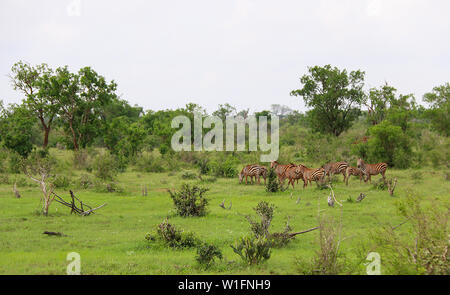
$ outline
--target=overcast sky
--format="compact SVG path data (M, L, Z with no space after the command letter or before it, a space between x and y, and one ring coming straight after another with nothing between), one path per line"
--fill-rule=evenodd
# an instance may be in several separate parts
M414 93L419 101L424 93L450 80L450 0L337 0L315 1L210 0L156 1L67 0L38 1L0 0L0 99L6 103L19 102L23 97L13 90L7 76L13 64L20 60L34 64L47 63L53 67L68 65L73 72L84 66L90 66L109 80L113 79L119 84L118 93L132 104L138 104L147 109L161 109L182 107L188 102L195 102L213 112L219 103L229 103L241 109L249 107L252 111L266 109L272 104L284 104L294 109L305 110L301 98L289 96L289 92L300 87L299 77L305 73L308 66L329 64L350 70L360 69L366 72L366 87L377 87L386 81L403 93Z

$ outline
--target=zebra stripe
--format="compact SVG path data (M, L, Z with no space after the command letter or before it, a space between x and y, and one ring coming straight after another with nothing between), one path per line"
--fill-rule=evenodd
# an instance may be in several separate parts
M384 180L385 180L385 173L388 166L386 163L368 164L367 164L362 160L364 159L359 158L357 162L357 165L361 170L364 174L366 177L365 181L366 183L368 179L371 184L371 175L374 175L381 174Z

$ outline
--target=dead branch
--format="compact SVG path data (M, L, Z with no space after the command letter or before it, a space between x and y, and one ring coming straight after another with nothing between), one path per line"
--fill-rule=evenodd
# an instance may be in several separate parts
M395 193L394 192L397 182L397 178L395 178L393 182L392 179L388 181L387 186L388 184L388 190L391 196Z
M361 193L360 194L356 200L356 202L360 202L367 196L365 194Z
M13 188L14 193L16 198L21 198L21 196L18 190L17 189L16 183L15 181Z
M56 232L44 231L43 234L46 234L50 236L67 236L63 234L64 233Z
M300 232L288 233L288 237L291 238L296 236L297 235L303 234L309 232L319 229L319 227L316 227L306 230Z

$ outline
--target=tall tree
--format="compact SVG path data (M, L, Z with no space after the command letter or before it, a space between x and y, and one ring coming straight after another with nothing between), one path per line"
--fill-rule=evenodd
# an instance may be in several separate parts
M372 125L377 125L385 119L387 112L391 102L395 101L395 96L396 88L392 87L385 83L386 84L378 88L371 88L368 95L367 99L364 104L368 107L368 118Z
M23 101L26 106L38 119L44 132L43 147L47 148L49 135L53 122L59 110L59 105L55 99L42 89L46 88L46 84L53 71L44 63L35 66L19 61L12 66L10 77L14 89L20 91L25 95L25 99Z
M291 91L291 95L296 96L302 96L306 106L312 108L308 113L310 117L312 126L316 131L333 134L338 136L350 127L352 122L357 118L360 112L359 107L364 99L364 94L362 89L364 85L364 77L365 73L359 70L348 73L346 70L340 70L336 67L332 68L329 64L323 67L317 66L307 68L309 73L302 76L300 80L303 85L301 89Z
M91 143L93 139L97 136L101 129L104 108L114 99L116 99L115 91L117 86L114 81L106 82L105 78L98 74L89 67L85 67L79 70L77 74L70 72L67 66L56 69L55 74L51 76L47 84L46 93L50 94L52 98L56 100L60 106L60 115L62 119L64 128L71 139L72 147L75 150L79 150L80 146L85 147Z
M434 87L432 92L426 93L424 96L424 100L430 104L431 104L431 107L427 114L431 120L434 128L446 136L450 136L450 83L447 82L446 84L440 86Z

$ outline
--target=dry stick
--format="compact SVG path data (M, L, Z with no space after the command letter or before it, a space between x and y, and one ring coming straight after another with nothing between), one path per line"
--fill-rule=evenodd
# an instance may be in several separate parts
M396 229L407 222L411 219L411 217L407 219L403 222L393 227L391 227L393 231L394 230Z
M315 227L313 228L299 232L290 233L288 234L289 238L291 238L297 235L302 234L313 231L319 229L319 227Z
M93 209L91 209L87 211L82 212L81 215L84 216L88 215L94 211L103 207L108 204L106 203L102 205Z

